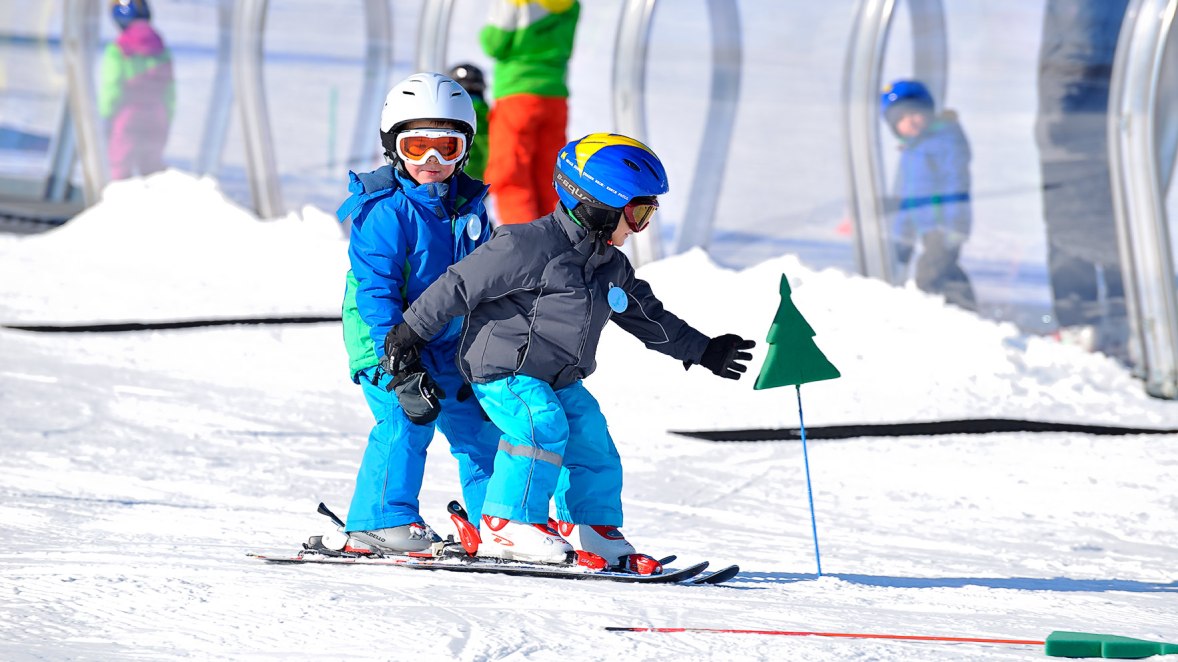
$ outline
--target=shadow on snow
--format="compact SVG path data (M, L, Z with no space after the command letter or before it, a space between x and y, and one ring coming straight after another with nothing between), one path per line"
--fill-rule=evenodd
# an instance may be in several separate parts
M973 586L998 589L1063 592L1102 592L1115 591L1147 593L1152 592L1167 592L1178 593L1178 582L1163 583L1110 579L1075 579L1063 577L1046 578L1006 577L946 577L932 578L876 576L870 575L829 573L822 576L860 585L895 588L961 588ZM816 574L790 573L741 572L736 581L760 583L790 583L819 579Z

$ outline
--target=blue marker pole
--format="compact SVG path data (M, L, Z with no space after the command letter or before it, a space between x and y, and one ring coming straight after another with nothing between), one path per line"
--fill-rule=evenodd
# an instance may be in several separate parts
M817 573L819 577L822 576L822 571L816 523L809 465L807 443L804 423L802 411L802 404L799 385L795 385L797 396L801 440L802 442L807 486L814 544L817 566Z

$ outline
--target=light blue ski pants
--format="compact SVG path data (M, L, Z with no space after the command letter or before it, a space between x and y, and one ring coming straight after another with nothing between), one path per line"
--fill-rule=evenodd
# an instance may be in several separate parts
M360 386L377 423L371 430L359 471L346 523L348 531L388 528L421 521L418 496L422 485L428 447L435 434L435 427L439 428L449 441L451 453L457 460L464 505L473 523L479 520L500 434L493 424L486 422L474 398L458 403L456 394L464 382L453 362L455 348L451 346L447 357L445 351L427 352L423 359L430 374L446 393L438 419L433 424L419 425L410 422L399 405L396 394L386 390L392 377L381 371L377 384L371 383L378 369L374 366L360 373Z
M494 471L488 486L483 511L487 515L534 523L546 522L550 514L549 504L555 494L557 519L582 524L623 526L621 501L622 481L621 461L598 403L580 382L555 391L545 382L528 376L518 375L483 384L474 384L473 389L487 414L503 433L494 462Z

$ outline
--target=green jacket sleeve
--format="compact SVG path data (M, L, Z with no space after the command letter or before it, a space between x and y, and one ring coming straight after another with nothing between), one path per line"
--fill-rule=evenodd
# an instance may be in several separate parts
M511 0L494 0L488 21L480 33L480 41L484 51L495 60L493 83L493 98L500 98L514 94L531 94L543 96L567 97L569 93L566 82L568 61L572 53L580 6L578 0L533 0L526 2Z
M117 45L112 43L106 47L101 66L101 81L98 91L98 110L101 117L106 120L112 117L121 100L124 75L123 67L124 59Z

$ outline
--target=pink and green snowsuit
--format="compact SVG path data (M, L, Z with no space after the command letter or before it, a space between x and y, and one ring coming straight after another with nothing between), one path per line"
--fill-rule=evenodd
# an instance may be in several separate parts
M148 20L137 20L130 23L116 41L107 46L101 67L101 84L98 97L99 113L106 123L108 134L108 158L113 180L137 175L145 175L164 169L163 155L175 106L175 89L171 54Z

